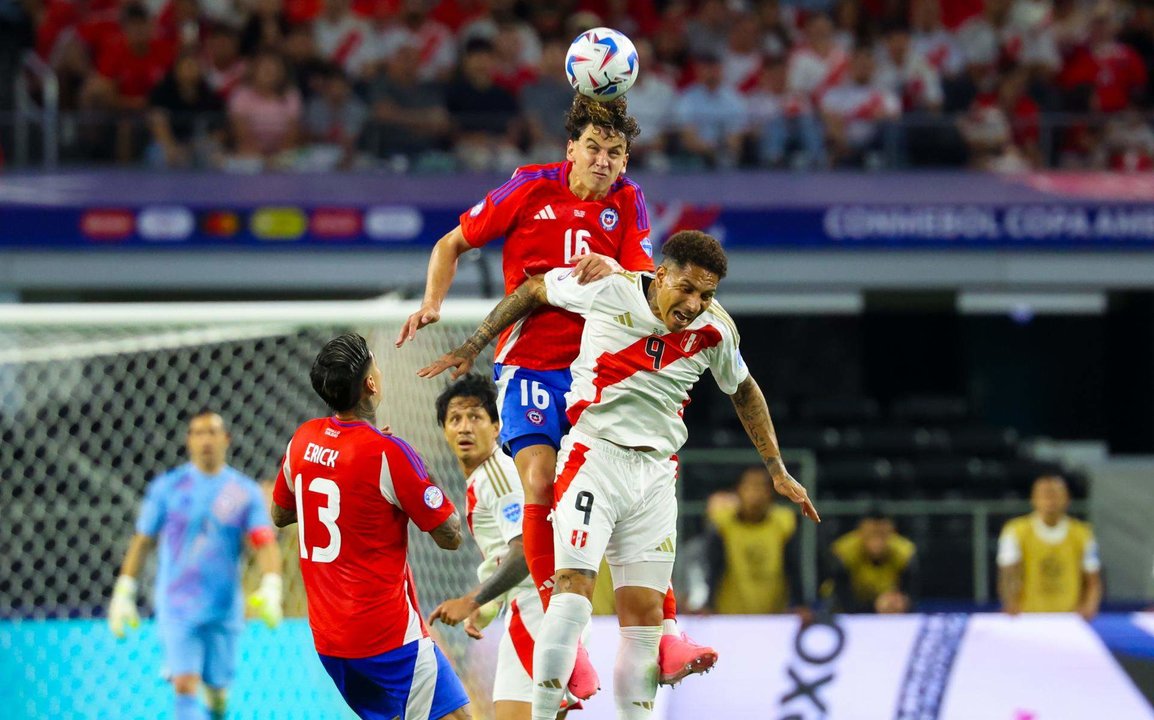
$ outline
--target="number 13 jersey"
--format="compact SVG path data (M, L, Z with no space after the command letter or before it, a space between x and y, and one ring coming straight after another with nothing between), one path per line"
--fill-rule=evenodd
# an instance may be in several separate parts
M683 330L670 333L652 311L645 293L652 275L625 272L585 285L579 285L568 269L557 269L544 274L548 303L581 314L585 319L579 356L572 367L573 383L566 397L568 419L573 428L593 437L627 447L650 447L666 456L677 452L688 436L682 415L693 386L708 369L722 391L731 396L750 373L739 351L739 336L731 318L716 301Z
M595 252L616 259L625 270L649 271L653 269L649 222L643 193L637 184L623 176L611 186L607 195L599 200L581 200L568 188L571 162L518 167L512 178L459 217L466 242L477 248L504 236L503 267L506 294L510 294L530 276L556 268L574 265L574 257ZM542 307L503 332L498 339L494 362L537 370L568 368L578 354L582 319L572 313L555 307Z
M455 511L453 504L431 480L418 453L402 439L382 433L367 422L345 422L329 417L310 420L297 429L287 449L274 488L273 501L282 508L296 510L301 569L307 596L309 620L318 653L332 657L359 658L376 656L427 636L407 558L408 527L410 519L425 533L437 528Z

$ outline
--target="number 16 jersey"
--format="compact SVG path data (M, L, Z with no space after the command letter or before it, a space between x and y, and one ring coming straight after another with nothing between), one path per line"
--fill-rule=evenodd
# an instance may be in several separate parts
M282 508L296 510L301 569L308 600L308 615L318 653L346 659L376 656L427 636L407 559L408 526L411 519L425 533L441 525L456 509L440 488L431 482L421 458L411 446L395 436L383 434L367 422L344 422L332 417L309 420L298 429L289 444L274 487L273 501Z
M477 248L504 236L503 267L506 295L516 290L529 276L576 264L574 258L593 252L617 259L625 270L648 271L653 269L649 222L644 196L639 186L622 175L601 200L581 200L569 189L570 162L519 167L508 182L497 188L459 218L466 242ZM503 332L498 339L494 362L537 370L568 368L579 353L582 318L557 307L542 307Z

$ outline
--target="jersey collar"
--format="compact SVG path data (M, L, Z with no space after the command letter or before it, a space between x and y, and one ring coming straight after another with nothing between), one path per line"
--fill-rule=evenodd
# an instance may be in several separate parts
M1069 531L1070 522L1068 517L1064 517L1054 526L1046 525L1038 514L1034 513L1031 519L1034 531L1037 536L1048 544L1056 544L1062 542L1066 537Z

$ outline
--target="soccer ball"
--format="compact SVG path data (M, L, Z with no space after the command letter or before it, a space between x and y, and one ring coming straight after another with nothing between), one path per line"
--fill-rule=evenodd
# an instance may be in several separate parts
M631 40L621 32L609 28L599 27L587 31L578 36L571 45L566 58L565 71L570 84L578 92L599 101L608 102L622 95L631 88L637 77L639 69L637 52Z

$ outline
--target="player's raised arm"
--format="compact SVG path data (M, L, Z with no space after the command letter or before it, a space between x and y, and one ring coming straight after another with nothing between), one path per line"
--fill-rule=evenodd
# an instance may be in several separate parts
M539 274L529 278L511 294L507 295L482 322L473 335L460 346L443 356L435 362L418 371L419 376L425 378L435 377L450 368L455 368L451 377L455 380L469 371L475 359L501 331L528 315L541 305L549 303L545 288L544 275Z
M765 397L757 383L750 374L739 384L735 393L730 396L742 424L772 477L777 492L800 506L803 515L815 522L821 521L804 487L792 477L784 465Z
M412 340L418 330L439 320L441 307L456 274L459 257L473 247L466 240L460 224L438 241L433 248L428 265L425 292L420 309L409 317L400 331L395 341L395 346L399 348L407 341Z

